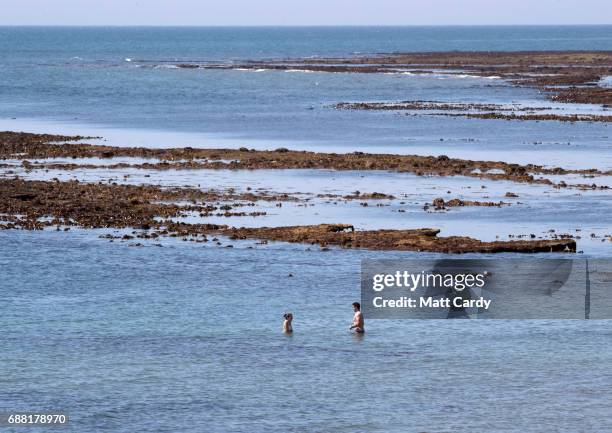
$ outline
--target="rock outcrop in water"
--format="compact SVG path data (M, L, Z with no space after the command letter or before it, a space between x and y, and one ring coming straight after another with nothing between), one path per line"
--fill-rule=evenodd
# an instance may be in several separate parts
M508 180L516 182L549 185L561 188L576 187L583 189L608 189L594 184L569 185L561 182L557 183L537 175L555 175L576 174L593 176L608 174L595 169L575 170L560 168L547 168L541 165L528 164L524 165L495 161L478 161L453 158L444 155L436 156L373 154L361 152L342 154L279 149L272 151L249 150L244 148L236 149L153 148L119 147L78 143L58 143L56 141L77 140L82 137L68 137L9 132L0 132L0 159L22 159L29 169L61 169L65 170L102 168L115 169L136 168L161 170L176 169L323 169L346 170L381 170L412 173L419 175L454 176L466 176L494 180ZM60 158L109 158L109 165L96 165L45 162L41 164L32 164L31 159ZM136 164L111 162L113 157L138 157L158 160Z
M431 205L434 209L439 210L443 210L450 207L462 207L466 206L483 207L500 207L506 205L510 205L510 203L501 202L491 202L479 201L455 199L445 200L442 198L437 198L433 200Z
M296 69L320 72L375 73L390 73L397 72L427 74L443 72L449 74L468 74L478 77L493 77L505 79L517 85L539 88L552 100L564 102L599 104L612 104L612 88L601 88L598 84L603 77L612 76L612 51L525 51L503 52L454 52L399 53L357 56L342 58L308 58L283 60L253 61L230 65L191 65L204 68L223 68L289 70Z
M612 122L612 115L596 114L576 114L540 113L545 110L552 110L552 107L534 107L510 105L465 103L448 103L433 101L402 101L398 102L359 102L355 103L345 102L334 104L333 108L341 110L401 111L425 111L424 115L506 120L562 121L567 122Z
M448 237L438 237L439 230L428 228L409 230L390 230L356 231L349 225L340 225L320 224L322 225L267 228L247 228L223 230L223 234L230 235L236 239L259 239L300 243L316 244L322 247L337 246L344 248L361 248L377 250L420 251L451 253L490 253L513 252L531 253L542 252L576 252L576 242L571 240L506 241L484 242L473 238L456 236Z
M171 220L185 211L199 211L206 208L205 200L217 200L222 197L219 193L180 188L164 189L150 185L138 186L127 185L87 184L78 182L26 181L19 179L0 179L0 214L3 221L0 225L1 229L42 229L46 227L76 226L91 228L133 228L143 230L142 238L156 238L160 236L193 236L220 235L236 239L252 239L264 241L279 241L319 245L323 248L334 246L345 248L362 248L376 250L425 251L454 253L478 252L483 253L512 252L576 252L576 243L572 239L486 242L467 237L438 237L439 229L357 231L351 224L327 224L285 227L236 228L225 225L181 223ZM189 199L197 202L187 205L166 202Z

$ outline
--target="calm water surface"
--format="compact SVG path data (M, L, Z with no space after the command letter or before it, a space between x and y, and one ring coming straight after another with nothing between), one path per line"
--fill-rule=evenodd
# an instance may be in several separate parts
M605 150L604 165L611 169L610 125L555 122L517 122L401 115L393 112L357 112L332 110L329 105L344 101L380 101L423 100L464 102L519 103L551 106L537 90L513 87L499 79L444 75L364 74L175 69L176 63L191 61L230 63L247 59L317 56L349 56L357 54L402 51L612 49L612 26L529 27L241 28L84 28L0 27L0 124L2 128L102 135L119 145L237 147L244 145L262 148L287 147L351 152L357 148L375 151L459 155L558 164L557 152L570 155L565 161L578 159L585 164L600 164L598 156ZM35 127L23 120L48 121Z
M405 257L411 254L335 251L321 253L298 246L246 249L252 242L230 249L166 240L163 248L148 245L138 248L97 239L97 232L48 232L0 233L2 270L2 392L0 410L64 409L72 416L70 431L194 431L312 431L543 431L606 431L612 424L609 407L612 402L611 351L606 349L612 334L608 321L369 321L367 334L361 339L347 333L352 315L350 303L359 296L359 260L368 257ZM288 338L280 333L282 312L288 309L295 313L295 334Z

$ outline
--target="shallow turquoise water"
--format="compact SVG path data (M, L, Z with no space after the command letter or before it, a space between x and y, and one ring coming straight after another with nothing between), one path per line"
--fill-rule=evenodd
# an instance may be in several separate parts
M370 321L364 339L347 333L352 315L350 303L359 297L359 260L364 257L411 257L407 254L354 251L305 251L303 246L244 247L255 243L238 244L232 249L166 240L163 247L130 247L97 238L97 233L74 230L67 232L0 232L0 264L2 268L2 389L0 410L66 410L72 418L69 431L369 431L541 431L543 423L552 431L604 431L612 425L609 409L612 399L609 369L612 351L605 349L612 334L608 321ZM295 334L289 338L280 333L283 311L293 310Z

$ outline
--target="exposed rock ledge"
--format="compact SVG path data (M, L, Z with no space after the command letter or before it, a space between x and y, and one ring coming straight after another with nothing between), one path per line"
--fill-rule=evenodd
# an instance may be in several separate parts
M511 252L531 253L544 252L576 252L576 242L571 239L504 241L486 242L464 236L438 237L439 230L435 229L356 231L352 225L342 224L324 224L304 226L248 228L236 228L225 225L177 223L171 220L186 210L205 208L205 201L221 199L219 193L177 188L166 190L151 185L143 186L96 184L85 184L74 181L67 182L26 181L19 179L0 179L0 219L4 221L0 229L42 229L46 227L75 226L91 228L131 228L143 230L138 236L142 238L156 238L160 236L193 237L205 242L207 235L220 235L236 239L254 239L264 241L279 241L320 245L323 249L332 246L381 250L422 251L452 253L488 253ZM186 198L196 201L187 207L164 203L163 200L178 200Z

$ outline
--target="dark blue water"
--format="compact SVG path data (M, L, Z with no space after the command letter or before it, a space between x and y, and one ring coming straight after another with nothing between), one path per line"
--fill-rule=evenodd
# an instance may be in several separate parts
M350 27L115 27L4 27L0 29L3 49L17 54L19 60L29 64L36 58L47 61L60 61L77 55L93 61L121 61L126 58L157 60L217 60L320 56L346 56L354 54L427 51L458 51L575 50L612 50L612 25L604 26L478 26Z
M0 27L0 117L4 129L26 129L18 120L29 119L60 121L65 132L88 133L87 126L207 134L230 139L222 145L239 146L249 141L260 140L260 147L273 147L278 140L293 148L339 148L348 152L357 147L384 151L423 152L423 146L431 153L457 153L457 148L468 151L499 150L543 150L532 146L533 141L545 144L570 143L595 152L608 145L609 129L606 125L565 124L558 122L531 123L448 118L443 122L427 116L407 117L389 113L344 112L331 109L328 105L343 101L391 101L415 99L467 102L550 104L538 91L512 87L500 80L448 75L420 76L369 74L364 75L262 71L258 72L172 69L174 64L186 61L229 62L248 59L317 56L350 56L356 54L400 51L612 49L612 26L553 27L429 27L181 28L84 28ZM158 145L182 145L181 140L165 137ZM190 145L215 146L219 143L193 140ZM116 139L119 144L130 144L129 140Z

